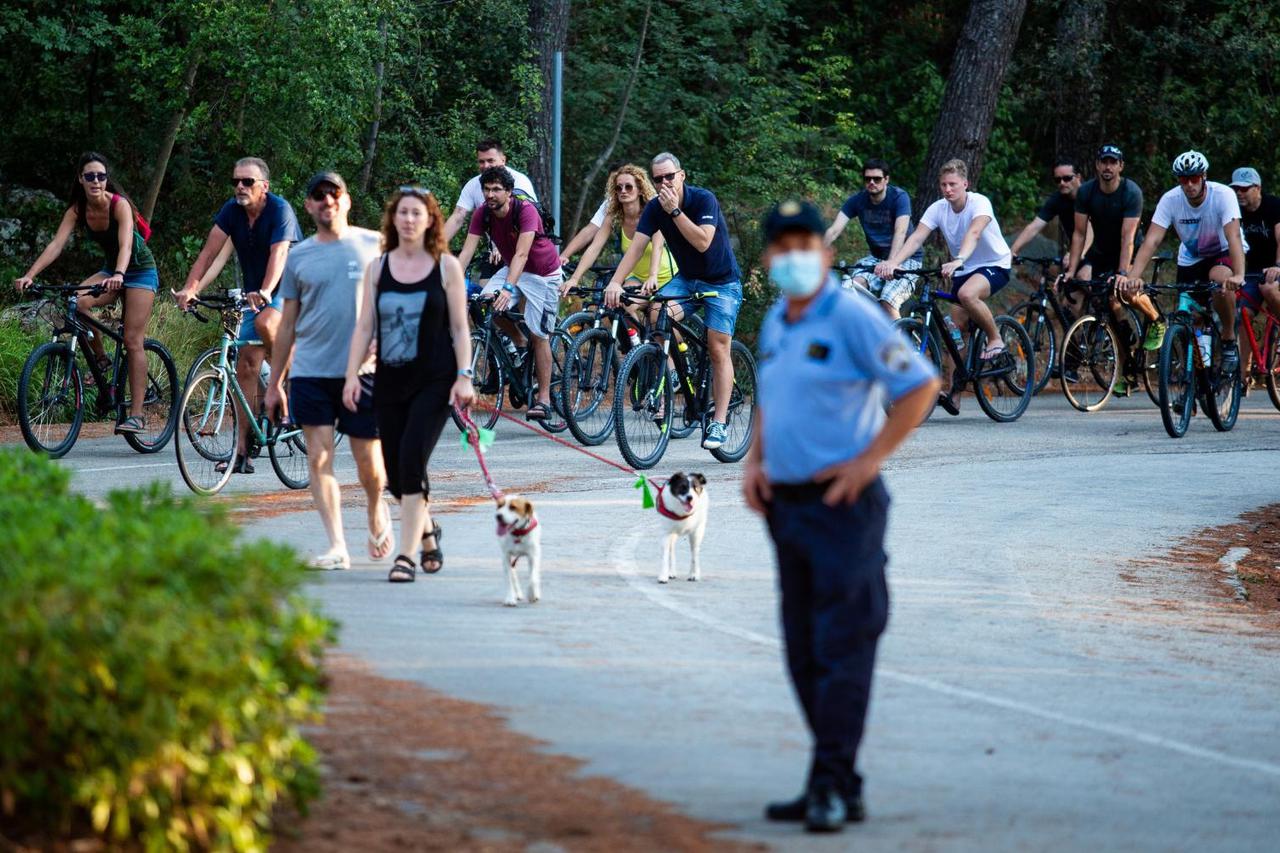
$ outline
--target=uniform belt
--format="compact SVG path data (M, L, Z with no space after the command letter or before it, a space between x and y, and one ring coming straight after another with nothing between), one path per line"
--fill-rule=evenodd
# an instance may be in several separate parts
M810 482L795 484L777 483L771 484L771 489L774 500L790 503L812 502L822 499L830 485L829 482Z

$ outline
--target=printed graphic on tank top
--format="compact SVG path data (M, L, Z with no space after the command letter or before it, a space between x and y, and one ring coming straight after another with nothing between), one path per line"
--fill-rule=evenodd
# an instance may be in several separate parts
M420 327L428 295L424 290L417 292L383 292L379 294L379 316L380 322L379 357L385 365L402 366L418 359Z

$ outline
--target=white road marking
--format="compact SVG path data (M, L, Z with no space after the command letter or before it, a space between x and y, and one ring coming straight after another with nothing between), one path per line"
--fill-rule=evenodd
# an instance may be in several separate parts
M168 467L172 467L176 468L176 462L159 463L139 464L92 468L72 468L72 474L93 473L128 470Z
M1113 736L1221 764L1280 778L1280 766L1269 762L1244 758L1115 724L1093 721L1047 709L1021 701L954 686L932 679L878 666L875 673L879 676L952 697L1021 713L1057 723ZM668 591L658 586L654 578L639 575L632 555L645 533L645 526L641 524L616 541L610 557L619 574L628 585L659 606L725 634L750 642L780 650L782 646L780 638L745 629L672 599Z

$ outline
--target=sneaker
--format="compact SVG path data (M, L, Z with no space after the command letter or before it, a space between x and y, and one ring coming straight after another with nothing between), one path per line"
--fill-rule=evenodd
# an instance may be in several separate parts
M713 450L722 446L727 439L727 434L726 425L715 421L711 421L705 431L702 443L703 449Z
M1149 351L1156 351L1161 348L1167 328L1165 323L1157 320L1150 323L1147 329L1143 344L1143 349Z
M1116 379L1113 389L1113 395L1117 397L1128 397L1131 392L1130 384L1126 378L1122 376Z
M1221 373L1224 375L1231 375L1235 373L1239 370L1240 360L1239 349L1236 341L1223 341L1222 346Z

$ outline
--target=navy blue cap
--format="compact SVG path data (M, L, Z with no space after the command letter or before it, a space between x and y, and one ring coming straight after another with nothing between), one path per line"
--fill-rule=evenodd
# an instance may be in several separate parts
M799 231L820 234L826 233L827 225L818 208L810 202L801 200L789 199L774 205L762 222L762 228L766 241L772 241L781 234L788 231Z
M1123 162L1125 158L1123 152L1118 146L1111 144L1105 144L1099 148L1096 157L1097 160L1109 159L1110 158Z

